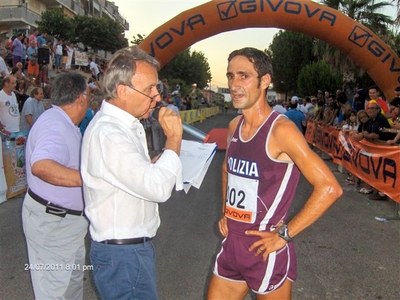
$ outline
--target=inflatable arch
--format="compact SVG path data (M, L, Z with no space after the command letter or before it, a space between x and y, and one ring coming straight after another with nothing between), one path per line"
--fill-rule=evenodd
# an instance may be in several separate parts
M304 33L325 41L348 55L369 74L390 101L394 96L394 89L400 85L400 60L396 53L370 30L352 19L335 10L308 0L298 0L294 1L282 0L214 0L183 12L158 28L142 41L139 47L156 58L162 66L168 62L177 54L199 41L220 33L245 28L275 27Z

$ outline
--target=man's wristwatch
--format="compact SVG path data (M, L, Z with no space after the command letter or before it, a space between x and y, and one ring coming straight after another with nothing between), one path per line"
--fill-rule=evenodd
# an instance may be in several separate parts
M287 225L286 224L279 227L278 232L278 236L282 238L288 242L291 242L292 240L293 239L289 236L288 229Z

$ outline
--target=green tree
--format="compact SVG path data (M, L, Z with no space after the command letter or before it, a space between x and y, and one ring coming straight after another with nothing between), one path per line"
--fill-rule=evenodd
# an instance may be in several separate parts
M74 21L76 25L75 34L75 39L80 42L96 51L97 50L101 50L113 52L117 50L128 46L127 40L123 37L122 30L118 22L115 21L108 18L94 18L86 16L75 16Z
M273 68L273 76L272 81L275 90L280 93L295 93L297 89L297 78L300 71L306 65L315 60L312 53L313 45L313 39L310 37L303 34L292 31L288 31L280 30L274 37L272 42L267 52L271 56Z
M177 84L182 84L182 89L181 94L185 95L191 92L191 85L196 82L199 91L200 90L207 86L209 81L211 81L211 73L207 58L206 58L202 52L195 51L191 52L189 47L178 54L159 71L159 78L167 78L171 84L170 88L172 92ZM145 34L138 34L132 38L131 44L138 45L145 39Z
M400 35L398 34L394 34L393 32L393 38L391 39L392 43L391 42L391 47L396 53L400 58Z
M384 1L378 2L374 0L324 0L323 3L328 6L338 10L353 19L369 28L387 43L390 41L391 33L389 27L394 21L388 16L380 12L387 7L392 5L388 2ZM324 61L330 64L333 69L339 72L343 75L343 90L345 90L348 96L352 96L354 86L357 79L358 78L362 77L365 71L355 64L346 54L322 41L315 42L314 54L318 54Z
M397 9L397 16L395 21L398 26L400 23L400 0L392 0L392 3L396 5Z
M391 3L386 1L366 0L324 0L323 3L324 4L341 12L349 17L366 26L376 33L378 36L382 37L387 34L388 30L388 25L393 24L393 20L388 16L380 12L387 7L392 7Z
M112 52L128 46L128 42L121 31L123 31L119 23L109 18L94 18L87 16L76 16L72 19L65 15L62 8L52 10L48 10L42 13L42 20L37 22L39 31L46 31L51 35L57 38L61 38L66 39L72 42L80 42L94 50L102 50Z
M318 89L329 92L334 93L341 84L342 78L340 74L331 71L330 66L326 63L322 61L317 61L319 62L314 62L302 68L302 69L299 73L297 80L297 83L299 95L306 96L315 95Z
M191 52L189 47L183 51L177 55L160 70L159 75L160 78L167 78L171 81L173 79L184 79L180 82L185 85L190 87L194 83L196 83L198 88L202 89L207 86L208 82L212 79L209 65L207 60L202 52L195 51Z
M75 28L75 24L72 19L65 15L60 7L56 9L44 11L41 15L41 21L36 21L38 28L40 32L46 31L50 35L54 36L58 39L61 38L68 39L68 40L74 37Z

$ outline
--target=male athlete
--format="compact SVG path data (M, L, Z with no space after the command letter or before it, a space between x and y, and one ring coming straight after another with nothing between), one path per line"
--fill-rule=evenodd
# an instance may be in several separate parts
M228 136L228 148L222 170L222 217L219 223L220 232L225 238L216 259L213 275L210 282L207 299L243 299L250 289L255 293L258 299L291 299L292 281L296 280L297 274L293 238L317 220L342 195L342 189L330 170L320 158L311 149L294 123L281 114L273 111L266 100L267 90L271 82L272 70L271 62L265 53L253 48L244 48L230 53L228 60L227 76L233 105L236 109L241 109L243 115L237 117L229 123ZM301 173L314 188L302 210L287 224L288 212L295 194Z

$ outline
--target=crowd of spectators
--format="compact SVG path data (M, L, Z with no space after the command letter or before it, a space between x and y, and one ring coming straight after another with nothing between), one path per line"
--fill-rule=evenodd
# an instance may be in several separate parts
M354 92L353 99L349 99L344 91L338 90L334 93L325 92L318 90L316 96L306 96L302 98L294 96L286 100L278 100L272 103L273 109L288 116L297 126L301 132L305 133L306 125L306 121L312 121L323 126L333 126L336 130L340 130L347 136L357 141L365 140L371 143L382 145L400 146L400 86L395 89L395 99L383 99L377 86L370 86L366 91L357 85ZM346 181L349 185L357 185L359 193L370 195L369 198L373 200L384 200L388 198L381 192L376 190L365 182L361 188L362 182L356 175L349 172Z
M26 36L23 33L19 33L8 40L0 43L0 94L0 112L8 115L11 110L13 119L18 118L18 129L15 125L15 132L20 131L28 131L41 113L46 109L50 107L51 87L52 80L62 71L75 69L75 44L61 38L57 40L47 36L47 32L40 32L35 28L30 35ZM99 108L102 100L100 77L104 68L104 65L99 64L89 57L90 64L87 69L93 75L88 82L89 91L93 100L90 105L87 114L80 127L83 134L88 123ZM9 133L6 129L6 119L3 117L0 121L0 128L4 128L4 132ZM16 109L10 110L8 103L15 104ZM3 82L6 87L3 90Z

